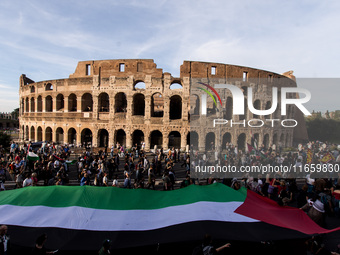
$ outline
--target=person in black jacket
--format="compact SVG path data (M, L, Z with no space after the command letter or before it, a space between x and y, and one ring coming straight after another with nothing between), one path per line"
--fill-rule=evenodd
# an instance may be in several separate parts
M10 253L10 238L7 234L8 228L6 225L1 225L0 228L0 255L9 255Z

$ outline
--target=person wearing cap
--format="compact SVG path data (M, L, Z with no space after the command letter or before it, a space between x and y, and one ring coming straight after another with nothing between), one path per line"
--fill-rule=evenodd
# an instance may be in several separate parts
M104 241L101 248L98 252L99 255L103 255L110 254L111 240L108 239L104 240Z
M314 199L309 199L306 204L303 207L299 208L305 211L308 211L307 214L313 221L319 225L319 226L324 227L324 217L323 217L325 212L324 205L321 201L320 198L320 196L315 194L313 198Z

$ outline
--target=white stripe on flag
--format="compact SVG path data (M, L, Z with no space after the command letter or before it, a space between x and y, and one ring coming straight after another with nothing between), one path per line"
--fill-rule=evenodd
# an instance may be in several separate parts
M15 225L30 227L53 227L78 230L107 231L142 231L156 229L178 224L189 222L210 220L214 221L233 222L259 222L256 220L233 212L243 203L241 202L197 202L197 203L175 206L152 210L111 210L95 209L75 206L71 207L57 208L42 206L29 206L25 207L9 205L4 205L0 206L0 216L1 214L0 224Z

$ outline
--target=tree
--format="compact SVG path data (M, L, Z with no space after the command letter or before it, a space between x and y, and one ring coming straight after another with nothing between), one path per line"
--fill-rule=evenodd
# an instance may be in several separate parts
M340 127L340 121L338 120L329 119L321 118L307 118L306 121L306 125L308 133L309 139L312 140L319 140L324 142L326 141L334 143L336 143L340 142L340 135L339 131Z
M10 146L11 136L3 132L0 132L0 145L4 148L8 148Z

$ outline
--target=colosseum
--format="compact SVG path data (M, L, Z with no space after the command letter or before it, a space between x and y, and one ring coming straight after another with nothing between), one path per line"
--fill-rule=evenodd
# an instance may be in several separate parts
M174 77L169 73L159 69L152 59L122 59L114 60L83 61L79 62L74 73L69 78L36 82L22 74L20 78L20 138L25 141L49 141L57 143L68 143L77 146L110 147L118 143L128 148L145 141L146 151L155 147L188 149L188 144L199 150L205 150L211 143L223 145L228 142L238 145L243 150L253 137L262 145L280 144L284 147L291 146L296 142L308 139L303 114L293 106L288 106L287 117L298 119L299 125L293 128L284 128L280 126L251 128L240 125L232 127L226 125L219 128L218 133L211 134L204 125L216 118L239 121L250 118L260 120L267 116L257 116L246 110L243 115L232 115L233 105L230 92L217 90L224 96L219 110L214 103L212 97L207 98L207 115L200 119L200 101L202 96L192 84L196 83L213 84L231 83L242 89L246 100L247 96L247 87L252 87L254 92L253 101L255 109L267 109L271 108L272 89L274 82L276 87L296 87L295 78L290 71L282 75L262 70L247 67L225 64L190 61L184 61L180 68L180 77ZM280 119L279 108L270 117Z

